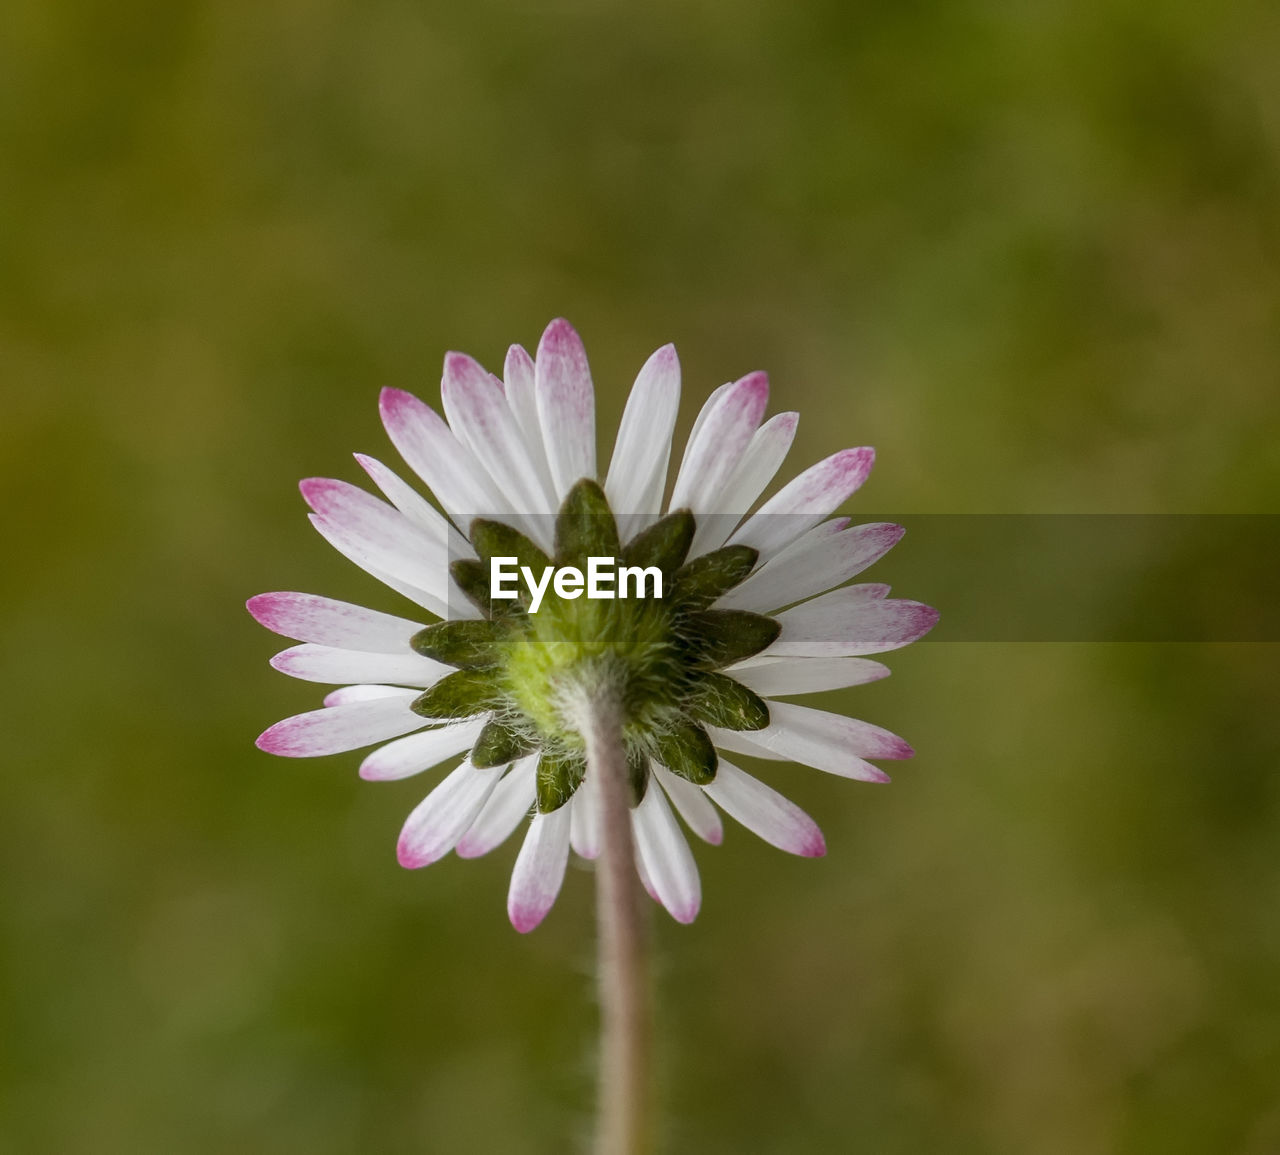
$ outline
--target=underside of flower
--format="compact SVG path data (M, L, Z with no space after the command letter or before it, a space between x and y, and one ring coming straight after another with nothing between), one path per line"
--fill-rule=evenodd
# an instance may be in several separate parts
M623 545L602 488L584 478L572 487L556 519L552 559L525 535L501 522L473 520L470 539L478 558L455 560L450 567L455 581L484 617L442 622L425 628L412 639L413 648L424 656L457 668L412 702L412 710L432 721L453 722L480 714L489 715L470 755L475 767L503 766L538 751L537 808L545 814L564 806L581 784L585 773L584 743L574 714L581 695L607 688L620 702L634 805L639 805L647 788L651 759L699 787L715 781L718 758L705 726L741 731L763 730L769 723L769 707L757 694L721 670L765 650L782 629L771 617L742 610L712 609L713 603L746 578L757 563L758 551L748 546L727 546L687 561L697 522L688 509L672 512ZM513 557L533 574L560 566L586 567L590 558L621 558L626 566L659 570L664 597L546 598L533 613L528 588L511 601L494 599L490 580L493 558Z
M721 810L779 849L808 857L826 852L817 823L780 793L726 759L725 753L806 766L850 779L888 781L873 759L906 759L913 751L900 737L869 723L785 699L872 682L890 672L868 656L905 646L930 630L938 614L919 602L889 598L886 584L848 583L900 540L901 527L880 523L853 526L834 512L867 479L875 454L867 447L842 450L811 466L761 502L796 434L796 413L765 418L769 382L756 372L714 390L696 419L668 500L664 499L680 390L679 362L671 345L650 356L631 391L607 471L597 471L593 385L581 341L561 319L546 329L534 357L513 345L500 380L464 354L447 354L442 385L445 419L409 393L385 390L379 407L390 438L439 507L377 459L356 455L386 501L344 481L313 478L301 484L316 529L353 563L418 606L411 619L309 594L282 592L251 598L248 608L263 625L301 643L275 655L271 664L294 677L336 685L320 709L282 720L258 737L260 748L284 756L315 756L374 746L359 769L366 780L402 780L464 755L412 811L401 832L396 855L407 868L490 852L530 818L507 898L511 921L522 932L538 924L556 900L570 849L591 860L600 850L594 779L585 759L583 703L607 697L620 714L638 872L646 888L682 923L695 917L700 903L699 874L675 815L707 843L722 841ZM602 562L617 566L613 591L596 596L590 587Z

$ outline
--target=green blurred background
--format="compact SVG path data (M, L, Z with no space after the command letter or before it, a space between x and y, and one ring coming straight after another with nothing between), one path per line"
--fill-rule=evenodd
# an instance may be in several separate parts
M395 0L192 3L11 0L0 15L0 469L4 498L2 624L0 1151L22 1155L564 1151L590 1131L593 1048L591 877L576 868L546 925L522 939L504 919L514 842L483 861L400 871L394 837L424 783L361 784L356 754L300 763L259 754L251 739L274 719L318 705L320 688L274 675L265 660L278 646L241 608L253 592L299 588L403 610L310 531L294 483L305 475L360 477L351 450L393 457L376 419L377 388L395 384L435 400L443 351L463 348L496 368L509 341L533 344L551 316L572 318L592 356L606 449L634 371L656 345L675 340L686 372L682 430L709 388L757 367L772 372L775 408L803 411L789 472L848 444L876 444L881 462L858 503L877 512L1278 512L1280 462L1280 24L1272 3L788 3L784 0L445 6ZM893 656L890 681L830 696L829 704L899 730L920 752L881 789L778 766L768 776L823 823L830 857L794 861L732 826L722 849L699 848L705 911L690 929L658 917L666 1131L672 1151L1187 1155L1280 1152L1280 833L1276 646L1211 644L923 644ZM957 563L896 587L940 607L973 594L971 568ZM1154 596L1213 599L1167 564L1149 578ZM1101 611L1122 616L1135 593L1130 575L1099 592ZM911 535L875 576L910 567Z

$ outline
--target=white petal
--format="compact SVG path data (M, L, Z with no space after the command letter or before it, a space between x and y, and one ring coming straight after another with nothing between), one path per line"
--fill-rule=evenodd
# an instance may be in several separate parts
M644 889L650 898L655 902L660 903L661 901L639 851L638 846L634 846L634 862L637 874Z
M323 704L329 707L382 698L399 698L404 701L411 702L419 695L418 689L408 690L401 687L372 684L361 684L341 687L332 691L324 697Z
M303 481L300 486L306 500L315 512L311 519L328 541L363 568L371 566L444 602L449 588L448 550L445 542L420 529L398 510L356 487L337 480L316 478Z
M467 540L451 522L406 482L382 462L358 452L353 456L387 498L401 513L434 540L446 544L450 558L474 557L475 553Z
M663 791L651 784L639 806L631 811L632 827L639 856L660 902L678 922L687 924L694 920L700 907L701 895L699 874L686 840L675 820Z
M769 701L770 725L751 733L752 740L784 757L818 769L845 777L871 781L887 781L887 775L862 759L867 758L903 759L911 757L913 752L910 746L899 737L884 729L856 719L791 703Z
M807 857L816 857L825 854L825 842L818 826L803 810L762 782L722 759L719 764L715 780L702 789L728 814L768 843L787 852Z
M669 344L652 354L641 369L632 388L619 428L604 489L611 509L627 528L624 537L629 537L645 527L660 511L665 488L673 432L679 405L681 383L679 363L674 346Z
M509 347L504 368L505 394L508 405L525 440L529 456L540 476L546 493L554 493L537 411L535 369L533 360L522 346L516 344Z
M324 645L382 653L399 653L407 649L413 636L423 628L422 624L341 601L298 592L263 593L248 600L247 609L257 621L270 630L296 640Z
M495 789L483 809L455 847L458 857L473 858L486 854L505 841L528 814L536 799L536 771L539 755L533 754L517 761Z
M387 740L423 727L427 722L411 710L409 706L417 691L405 691L408 697L389 697L353 702L293 716L275 724L258 737L255 744L266 752L289 757L309 757L344 752Z
M789 412L774 416L754 433L733 474L725 486L719 503L720 515L700 520L690 552L694 556L718 548L724 543L778 471L794 439L798 423L798 413Z
M464 761L440 782L410 815L401 832L397 846L397 859L403 867L414 869L436 862L450 851L475 819L503 774L503 767L479 769Z
M411 735L386 744L365 758L359 772L362 778L372 781L399 780L422 772L472 747L489 717L484 715Z
M598 788L595 776L589 769L569 805L572 806L570 839L572 848L581 857L589 860L597 858L600 850L599 841Z
M570 812L566 804L553 812L534 814L514 867L508 895L508 912L511 923L518 932L526 933L538 926L554 904L562 885L569 852Z
M807 548L789 550L768 562L722 598L718 608L734 608L766 613L841 585L867 568L885 554L903 535L902 527L886 523L872 523L858 526L840 533L810 540Z
M694 833L712 845L719 845L723 838L723 828L718 815L709 802L701 789L656 763L651 763L654 773L671 800L676 810Z
M548 326L540 340L535 363L537 409L557 502L562 501L574 483L584 477L595 478L596 470L594 394L588 363L580 338L567 321L558 318Z
M397 654L383 654L318 645L307 643L279 652L269 662L274 668L293 677L309 681L338 684L365 683L395 684L425 688L451 672L452 668L412 652Z
M715 410L719 401L727 391L733 388L734 382L726 382L712 392L707 398L695 419L686 444L686 453L690 445L695 441L707 419Z
M444 420L433 410L411 394L396 389L384 389L380 397L380 412L388 435L404 459L430 489L442 506L465 531L475 516L495 517L510 513L511 507L495 489L488 474L468 449L459 442Z
M784 761L788 758L756 742L749 734L739 731L732 731L709 726L706 728L716 748L765 760Z
M766 502L730 539L731 544L745 544L757 549L766 560L830 514L864 483L874 461L874 451L867 446L838 452L802 473Z
M761 696L784 696L835 690L876 681L889 675L889 668L869 659L853 657L818 658L801 657L777 659L750 659L741 665L724 672Z
M714 408L707 413L695 436L690 437L672 494L671 505L673 509L688 508L696 515L734 513L721 505L722 491L739 466L742 456L761 421L768 399L768 382L766 374L757 372L740 379L718 397Z
M449 609L447 602L440 596L394 574L376 561L370 551L362 547L343 530L325 518L313 513L309 515L309 519L315 528L334 549L367 573L390 588L395 590L436 617L447 617Z
M473 359L459 352L446 355L442 387L442 397L447 417L455 433L485 467L517 513L536 516L522 518L528 533L546 547L550 546L550 516L556 512L558 503L549 488L543 489L543 479L528 452L526 436L520 431L501 386Z
M775 615L782 628L778 638L763 653L769 657L798 656L836 657L875 654L900 648L920 638L936 624L939 612L921 603L900 599L884 600L882 585L867 584L838 589Z

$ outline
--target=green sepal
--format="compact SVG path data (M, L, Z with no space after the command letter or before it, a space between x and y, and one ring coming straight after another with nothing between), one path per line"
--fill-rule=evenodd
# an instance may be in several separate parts
M758 551L748 546L727 546L695 558L682 567L675 575L671 596L687 609L704 610L748 576L758 559Z
M488 617L494 619L523 615L525 610L518 600L504 599L490 599L490 567L484 562L474 559L459 559L450 563L450 572L455 583L469 601Z
M470 754L471 764L478 768L488 768L508 764L533 752L538 747L529 737L495 720L491 720L483 728Z
M717 673L707 673L699 679L686 707L691 715L701 722L724 729L739 731L756 731L768 726L770 718L768 707L764 700L748 688L730 677Z
M491 607L488 569L483 563L475 559L459 559L450 563L449 569L454 582L469 601L487 615Z
M515 557L517 566L527 566L536 577L540 577L551 562L545 552L518 530L504 523L483 519L476 519L471 523L471 543L479 554L483 573L485 604L484 608L494 616L503 616L524 611L531 597L527 584L521 580L516 582L518 593L516 598L502 598L489 600L490 591L490 562L493 557Z
M545 552L523 533L506 523L483 519L477 519L472 522L470 533L471 543L479 555L482 563L487 563L493 556L513 556L517 558L518 564L528 566L538 575L552 562ZM488 579L488 566L485 564L485 575Z
M496 673L493 669L463 669L446 676L413 701L411 709L423 717L439 720L450 720L468 717L492 709L500 699Z
M688 509L681 509L667 515L631 539L622 551L625 565L645 567L656 566L665 574L675 572L683 562L692 543L696 527L695 517Z
M627 751L627 766L632 808L640 805L645 795L649 780L649 759L642 751L632 748Z
M555 523L555 549L557 561L563 564L583 562L590 556L617 558L621 552L616 522L603 490L597 482L584 477L574 484L562 504Z
M701 726L682 718L654 740L656 755L659 762L672 772L698 785L706 785L714 781L718 765L718 757L709 736Z
M683 624L690 644L698 659L710 668L720 668L754 655L768 647L780 635L781 627L777 621L766 616L745 611L729 610L706 610L686 615Z
M537 808L540 813L548 813L556 810L568 802L581 783L585 772L585 761L581 756L569 755L550 755L544 750L539 761L537 772Z
M432 624L415 634L411 640L411 646L417 653L448 665L460 668L477 668L496 664L500 656L498 646L500 632L493 622L482 619L463 619Z

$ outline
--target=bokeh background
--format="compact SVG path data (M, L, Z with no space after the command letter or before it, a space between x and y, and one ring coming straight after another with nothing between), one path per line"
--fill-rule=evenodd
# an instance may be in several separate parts
M606 450L632 375L653 347L675 340L685 368L685 430L697 399L723 380L767 367L778 409L804 414L789 471L849 444L876 444L880 464L856 506L882 513L1280 513L1280 21L1268 2L830 3L741 0L457 5L343 0L10 0L0 14L0 617L1 785L0 1151L17 1155L565 1151L590 1131L593 1047L591 876L572 868L559 906L532 937L516 936L503 915L514 842L485 860L405 873L394 864L395 833L424 783L361 784L355 754L302 763L260 755L251 739L274 719L318 705L319 689L268 670L277 642L242 611L251 593L294 587L403 610L311 533L294 482L314 474L360 478L350 452L390 453L376 418L377 389L394 384L436 399L443 352L463 348L496 368L509 341L533 344L551 316L572 318L592 355ZM895 677L828 702L899 730L920 752L882 789L776 765L767 775L821 820L831 849L825 862L791 860L732 827L722 849L699 848L705 911L690 929L657 916L666 1133L671 1151L1198 1155L1280 1152L1280 655L1273 644L1225 644L1210 635L1185 643L929 642L892 656ZM943 610L975 595L973 559L913 568L911 535L875 574ZM1218 594L1161 556L1137 589L1202 606ZM1090 570L1100 614L1122 617L1135 595L1134 576Z

